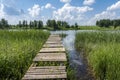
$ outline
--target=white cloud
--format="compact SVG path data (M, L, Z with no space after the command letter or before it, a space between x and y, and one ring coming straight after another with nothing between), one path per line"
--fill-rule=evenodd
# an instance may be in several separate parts
M5 15L4 10L4 5L2 4L0 4L0 17L3 17Z
M71 2L71 0L60 0L60 2L67 3Z
M48 2L45 6L46 9L51 9L49 8L54 9L56 8L49 3Z
M117 12L104 11L101 13L95 14L95 16L88 20L87 24L90 25L95 25L97 20L104 19L113 19L117 18L116 13Z
M39 15L40 12L39 11L41 9L37 9L40 7L37 5L35 6L29 9L29 10L33 12L33 14L32 15L32 12L30 16L29 13L23 13L25 12L21 9L12 8L14 7L12 6L9 5L9 6L6 4L0 4L0 19L5 18L7 21L8 19L9 24L19 24L17 23L21 20L22 21L23 20L27 20L29 23L30 20L34 21L32 20L39 20L40 19L44 21L46 20L43 18L44 17ZM34 16L39 16L37 17L32 17ZM37 11L38 12L35 12L33 11Z
M91 5L96 2L95 1L95 0L84 0L83 4L86 5Z
M108 11L113 10L120 9L120 1L118 1L118 2L114 4L107 8L107 10L110 10Z
M119 19L120 17L120 13L119 15L120 11L120 1L119 1L114 4L108 7L107 8L106 10L101 12L102 13L95 14L95 16L88 21L88 24L95 25L96 21L102 19Z
M39 5L37 4L36 3L33 7L28 9L29 13L32 17L35 17L39 15L40 14L40 10L41 10Z
M94 9L87 6L79 7L72 6L68 3L67 2L64 6L56 11L53 12L53 18L57 20L63 20L71 23L71 24L75 22L79 22L80 20L84 19L84 13L88 12L89 11L93 10Z

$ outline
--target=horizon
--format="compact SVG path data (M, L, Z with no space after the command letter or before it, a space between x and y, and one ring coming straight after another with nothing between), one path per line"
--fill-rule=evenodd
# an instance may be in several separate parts
M120 0L73 0L75 1L71 0L0 0L0 19L4 18L4 19L8 20L9 24L18 24L19 22L20 21L25 20L29 21L38 20L42 20L44 23L45 24L48 19L52 19L64 21L68 22L71 25L77 22L80 25L95 25L96 21L102 19L119 19L120 17L119 11L120 9Z

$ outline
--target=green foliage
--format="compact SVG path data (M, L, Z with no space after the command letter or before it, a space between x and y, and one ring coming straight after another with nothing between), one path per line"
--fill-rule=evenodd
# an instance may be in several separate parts
M76 34L76 38L75 45L78 50L82 50L84 51L86 56L87 56L88 61L92 68L97 79L98 80L120 80L120 55L119 57L120 53L120 32L106 32L103 31L99 32L81 32Z
M70 26L67 22L63 21L58 21L52 20L48 20L46 24L47 24L47 27L51 27L55 30L62 30L64 28L70 28Z
M48 27L52 27L54 30L58 30L59 29L58 26L59 24L60 26L59 21L57 25L57 22L54 20L48 20L46 23Z
M1 19L0 24L0 29L4 29L9 28L9 26L7 20L3 19Z
M24 74L28 68L31 64L32 63L32 59L34 58L36 54L42 46L44 42L45 42L48 37L49 33L48 32L40 31L28 30L30 31L0 31L0 80L21 80L21 78Z
M78 28L78 24L76 22L75 24L75 28Z
M116 27L120 26L120 19L111 20L109 19L103 19L101 20L96 22L96 25L102 27L107 27L107 28L111 26L114 26L115 29Z
M43 28L43 22L41 20L37 21L36 20L28 22L30 23L28 24L27 20L22 20L24 21L19 21L19 25L18 23L19 28L28 29L39 29ZM17 26L16 27L17 29Z

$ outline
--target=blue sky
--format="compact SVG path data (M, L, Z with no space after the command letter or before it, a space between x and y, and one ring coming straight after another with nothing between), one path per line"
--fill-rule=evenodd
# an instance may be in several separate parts
M74 24L76 22L81 25L95 25L95 23L97 20L104 19L116 19L120 18L120 0L0 0L0 19L3 18L7 19L10 24L17 24L19 20L29 20L27 21L34 20L42 20L45 24L48 19L51 19L67 21L70 24Z

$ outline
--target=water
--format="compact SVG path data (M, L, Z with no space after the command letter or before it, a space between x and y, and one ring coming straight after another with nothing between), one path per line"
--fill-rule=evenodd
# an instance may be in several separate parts
M68 31L53 31L50 33L55 34L66 34L68 35L64 38L63 39L63 44L67 51L69 56L69 60L70 66L74 71L75 69L75 75L77 76L75 76L77 80L94 80L90 74L89 73L87 64L86 60L81 56L83 55L80 55L80 52L76 51L74 44L75 42L75 36L76 32L79 32L74 30L70 30ZM83 29L82 31L78 31L80 32L84 32Z

